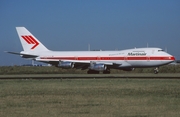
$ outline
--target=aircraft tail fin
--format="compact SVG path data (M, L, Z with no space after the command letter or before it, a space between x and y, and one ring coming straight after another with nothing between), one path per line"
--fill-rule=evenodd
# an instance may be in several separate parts
M26 51L48 51L48 49L34 36L24 27L16 27L17 32L23 48L25 52Z

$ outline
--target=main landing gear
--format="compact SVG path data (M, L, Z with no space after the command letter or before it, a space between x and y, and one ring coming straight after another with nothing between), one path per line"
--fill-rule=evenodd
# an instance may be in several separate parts
M110 74L110 69L106 69L108 70L103 71L103 74Z
M154 74L158 74L159 72L159 70L157 66L154 70Z
M88 69L87 74L99 74L101 72L94 70L89 70ZM104 69L103 74L110 74L110 70L108 69L106 70L105 71Z
M87 73L88 74L99 74L99 71L92 70L88 70Z

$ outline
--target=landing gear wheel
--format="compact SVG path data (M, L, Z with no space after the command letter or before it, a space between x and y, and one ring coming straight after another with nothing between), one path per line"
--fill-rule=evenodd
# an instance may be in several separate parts
M154 74L158 74L159 72L159 70L157 66L154 70Z
M110 70L106 70L102 72L104 73L102 74L110 74Z
M92 70L88 70L87 73L88 74L99 74L99 71Z

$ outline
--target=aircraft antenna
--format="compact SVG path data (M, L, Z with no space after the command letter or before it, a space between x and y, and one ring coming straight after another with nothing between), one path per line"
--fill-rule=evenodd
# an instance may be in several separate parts
M88 44L88 51L90 51L90 44Z
M166 46L165 51L166 53L168 51Z

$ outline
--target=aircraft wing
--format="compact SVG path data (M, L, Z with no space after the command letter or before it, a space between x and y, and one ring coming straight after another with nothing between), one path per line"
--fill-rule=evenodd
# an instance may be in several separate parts
M59 62L66 62L73 63L74 64L74 68L81 69L87 69L90 65L91 63L96 64L103 64L111 68L118 67L122 65L122 63L117 63L105 61L87 61L73 60L65 60L51 59L45 59L37 58L34 60L41 62L53 64L53 65L58 66Z
M90 61L76 60L65 60L51 59L45 59L37 58L34 60L42 62L54 62L52 61L57 62L61 62L59 61L64 62L68 62L77 63L81 64L79 63L86 64L90 64L92 62L98 64L111 65L116 65L114 64L121 65L121 63L108 62L104 61Z

